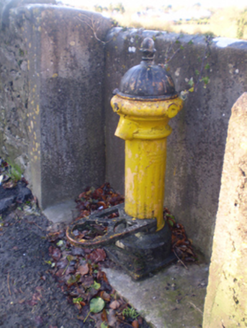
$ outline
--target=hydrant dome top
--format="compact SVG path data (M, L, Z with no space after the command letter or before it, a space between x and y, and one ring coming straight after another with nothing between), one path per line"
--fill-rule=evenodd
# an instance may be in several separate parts
M164 65L156 65L153 60L156 50L154 46L154 41L150 38L145 38L142 43L140 50L143 54L141 63L129 69L125 74L121 80L119 90L117 89L115 93L121 96L126 98L130 98L140 100L158 100L174 98L178 96L172 79L169 73L165 69Z

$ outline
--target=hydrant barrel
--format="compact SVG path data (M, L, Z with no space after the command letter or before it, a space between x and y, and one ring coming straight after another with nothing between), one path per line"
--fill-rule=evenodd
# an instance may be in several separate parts
M141 64L131 68L130 70L126 72L120 83L120 90L117 89L114 96L111 101L112 108L120 117L117 129L115 135L125 140L125 212L131 216L140 219L145 219L156 218L157 222L157 230L163 229L165 223L163 217L163 207L165 184L166 152L166 146L167 138L173 130L168 124L169 120L177 114L182 108L183 103L176 93L172 79L163 66L155 65L153 61L155 51L153 39L147 38L143 41L141 49L143 55Z

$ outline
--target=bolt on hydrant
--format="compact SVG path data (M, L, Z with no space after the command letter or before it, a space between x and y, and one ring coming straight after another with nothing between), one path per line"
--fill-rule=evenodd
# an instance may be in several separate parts
M163 66L154 64L154 57L155 53L154 42L151 38L145 38L140 49L143 54L141 63L128 70L121 80L119 89L114 90L114 95L111 101L112 108L120 117L115 135L125 140L125 203L105 210L98 214L91 215L89 219L93 222L107 222L108 231L104 236L96 237L93 241L82 243L75 242L71 236L72 231L78 228L78 222L67 231L67 235L72 243L85 247L107 245L106 249L110 257L124 268L134 279L138 279L157 269L166 265L175 259L171 251L171 233L168 226L164 221L163 214L163 207L165 184L166 154L166 147L167 137L171 134L172 130L168 123L182 108L183 102L176 92L172 78ZM118 218L103 220L114 212L118 212Z

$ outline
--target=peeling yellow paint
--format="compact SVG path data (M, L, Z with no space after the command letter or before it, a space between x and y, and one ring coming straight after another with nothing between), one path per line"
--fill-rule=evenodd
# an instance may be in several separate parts
M178 98L159 101L140 101L122 97L116 94L111 101L111 105L114 111L121 116L116 130L115 135L125 140L125 210L128 215L141 219L153 218L157 218L157 230L162 229L165 223L163 216L164 187L166 158L166 141L172 130L168 124L170 118L174 117L182 108L183 104L182 99ZM176 175L176 167L173 174Z
M39 113L39 105L37 105L35 113L38 115Z

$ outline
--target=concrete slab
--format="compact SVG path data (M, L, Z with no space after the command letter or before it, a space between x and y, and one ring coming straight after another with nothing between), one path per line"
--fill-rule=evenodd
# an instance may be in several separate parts
M127 300L154 328L197 328L202 327L202 322L203 308L206 290L208 275L208 266L204 264L196 264L190 265L187 269L179 264L175 264L166 268L154 275L142 281L134 281L126 274L121 271L110 269L104 269L111 285L115 288L117 292Z
M69 200L52 206L51 206L47 208L43 211L44 214L47 218L50 221L55 225L62 223L69 223L71 222L73 218L73 214L76 209L75 208L76 205L74 200Z

